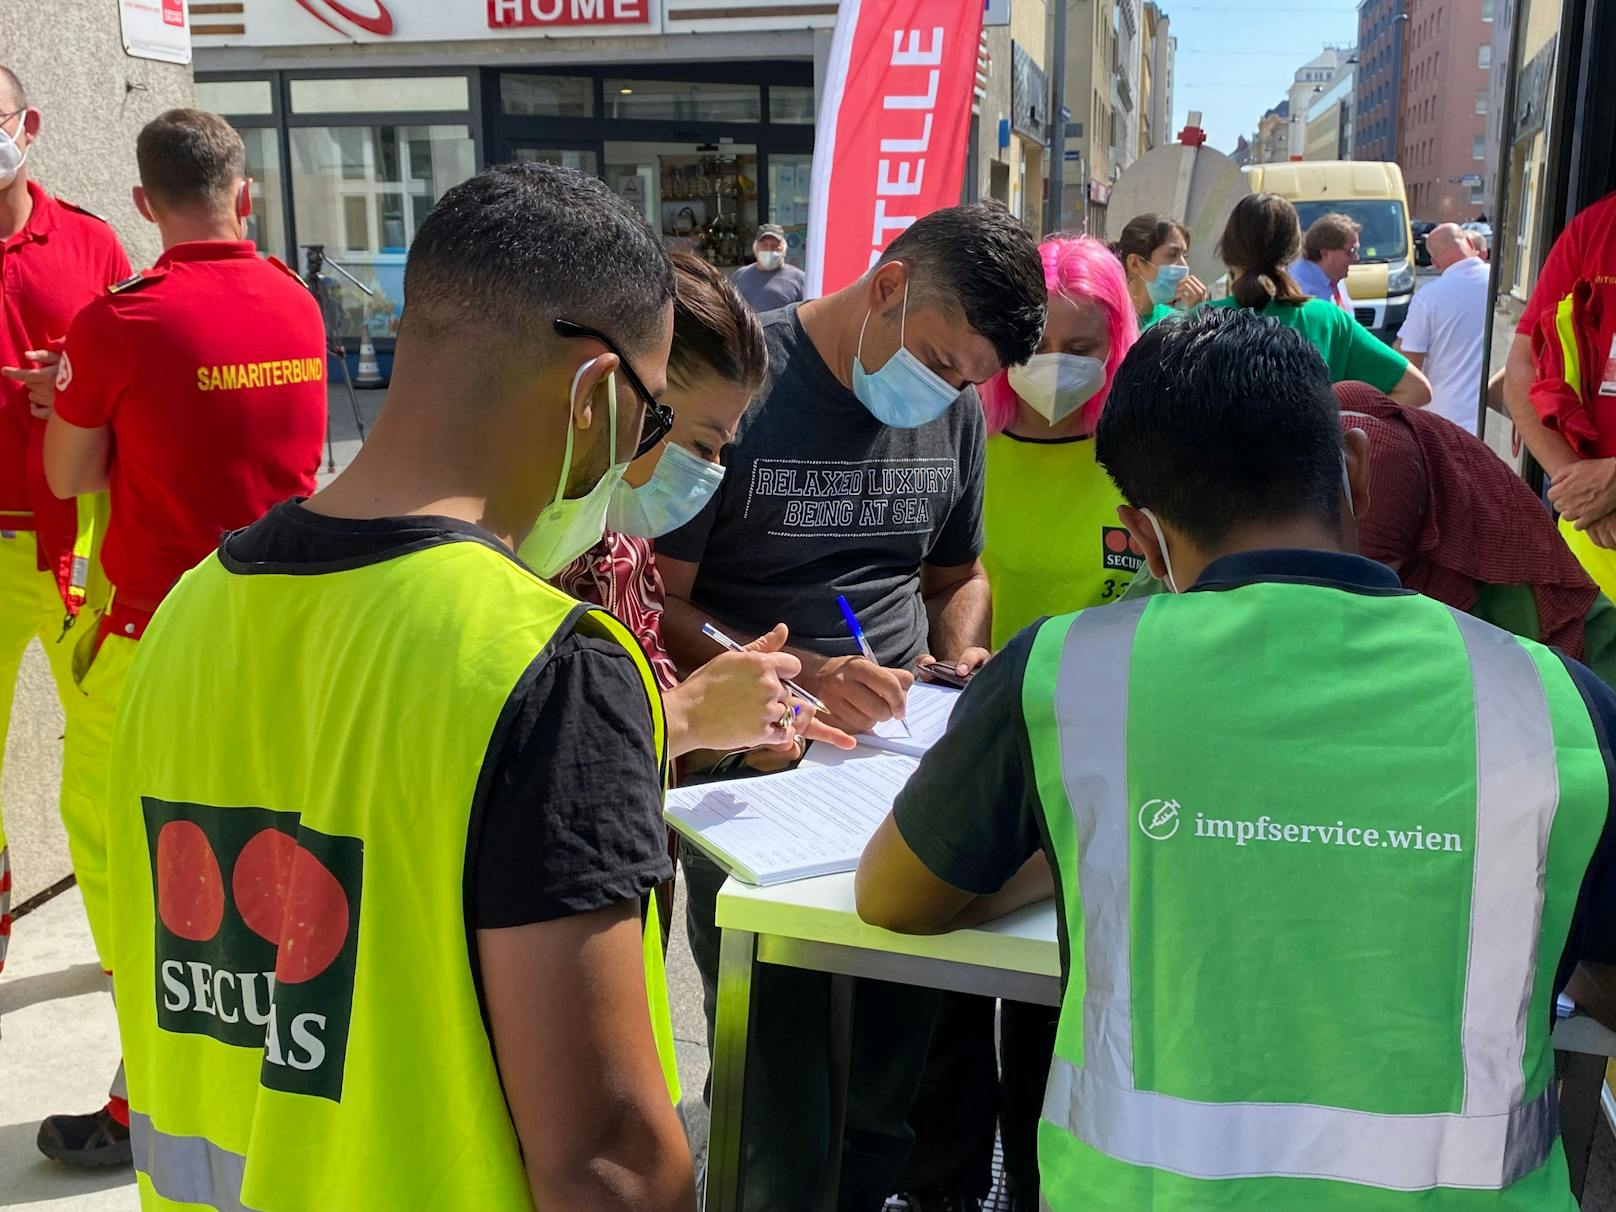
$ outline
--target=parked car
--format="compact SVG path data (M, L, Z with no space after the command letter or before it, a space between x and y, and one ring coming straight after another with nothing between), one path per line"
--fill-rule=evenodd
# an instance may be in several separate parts
M1411 226L1415 256L1415 264L1419 267L1428 267L1432 266L1432 259L1426 245L1426 238L1430 232L1437 224L1431 221L1413 220Z

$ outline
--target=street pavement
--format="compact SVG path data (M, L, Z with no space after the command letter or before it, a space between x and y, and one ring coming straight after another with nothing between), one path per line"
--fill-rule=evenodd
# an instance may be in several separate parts
M41 1158L34 1145L39 1119L54 1112L87 1112L101 1105L118 1057L115 1021L104 978L97 964L77 889L70 889L18 920L0 987L0 1210L26 1209L30 1212L135 1212L138 1205L131 1171L75 1172ZM70 872L67 850L56 807L61 755L61 713L42 653L35 647L27 654L17 686L1 790L12 849L18 905ZM676 1046L692 1140L703 1150L708 1116L700 1098L708 1060L700 985L685 937L681 885L667 965ZM1616 1212L1616 1145L1603 1130L1584 1209ZM340 388L332 392L333 439L339 468L350 461L359 444L347 398ZM380 405L382 392L359 393L367 428Z

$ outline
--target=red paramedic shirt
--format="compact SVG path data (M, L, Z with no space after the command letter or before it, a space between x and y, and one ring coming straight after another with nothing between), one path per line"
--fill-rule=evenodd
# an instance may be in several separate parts
M142 277L121 285L83 309L68 333L56 395L56 414L78 428L111 427L111 515L103 556L103 566L120 599L153 607L184 573L214 550L223 534L251 524L276 503L313 492L326 423L325 339L316 301L294 274L277 260L260 258L250 242L197 242L175 245Z
M1589 365L1581 367L1581 376L1586 379L1583 395L1589 418L1597 434L1592 451L1582 451L1595 457L1616 457L1616 395L1599 392L1602 382L1613 380L1611 362L1616 356L1616 192L1580 211L1557 239L1538 276L1529 301L1517 325L1517 334L1530 336L1551 318L1562 300L1571 295L1580 281L1589 283L1588 300L1582 311L1599 317L1596 331L1578 333L1579 343L1587 348ZM1533 400L1546 427L1562 430L1561 417L1545 411L1539 399ZM1538 363L1539 376L1552 369Z
M79 310L132 272L113 230L104 220L52 196L35 183L27 183L33 210L22 230L0 243L0 365L28 368L25 351L58 347ZM42 459L44 423L32 418L25 385L0 379L0 529L39 529L41 564L65 576L77 525L75 502L56 500L45 484Z

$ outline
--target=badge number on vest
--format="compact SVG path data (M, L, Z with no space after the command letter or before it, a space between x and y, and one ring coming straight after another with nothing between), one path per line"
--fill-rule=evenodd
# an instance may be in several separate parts
M300 826L297 814L257 808L222 808L148 798L142 799L154 881L157 1014L160 1030L206 1035L230 1045L263 1051L262 1085L285 1092L340 1100L351 1019L361 900L363 845L358 838L322 834Z

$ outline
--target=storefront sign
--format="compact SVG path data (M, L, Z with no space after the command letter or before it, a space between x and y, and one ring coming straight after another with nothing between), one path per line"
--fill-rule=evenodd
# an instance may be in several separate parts
M190 37L185 0L119 0L123 42L126 53L133 57L188 65L192 58Z
M488 28L493 29L522 28L543 28L559 26L645 24L649 22L648 0L488 0Z
M237 0L241 7L240 32L208 32L208 45L284 46L316 44L482 40L492 37L564 37L661 33L664 0ZM121 0L125 7L179 3L175 0Z
M807 264L809 298L840 289L864 274L897 235L924 214L959 202L965 167L973 85L983 17L983 0L843 0L838 16L816 129Z

